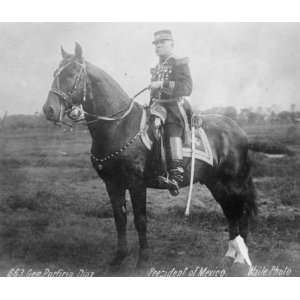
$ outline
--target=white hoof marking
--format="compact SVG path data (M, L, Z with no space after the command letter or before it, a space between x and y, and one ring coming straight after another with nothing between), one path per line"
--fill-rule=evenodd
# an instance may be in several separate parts
M251 268L252 264L248 254L248 249L245 243L243 238L239 235L233 240L230 240L228 243L228 249L225 255L226 256L228 256L234 258L234 262L243 263L245 263L246 262Z
M236 255L236 251L234 247L232 242L234 241L229 241L228 244L228 249L225 255L225 256L230 257L234 259L235 259Z

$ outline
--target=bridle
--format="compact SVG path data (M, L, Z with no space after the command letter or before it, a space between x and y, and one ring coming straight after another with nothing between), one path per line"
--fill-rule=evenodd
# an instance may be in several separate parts
M134 106L135 98L141 94L145 91L149 89L149 86L145 87L132 97L128 108L121 110L111 116L103 116L86 112L83 108L82 105L86 100L87 87L88 83L88 76L85 62L81 63L76 61L72 61L65 64L59 68L54 72L54 79L56 83L56 87L51 87L50 92L58 96L60 100L61 109L60 110L60 121L55 123L61 123L72 127L72 125L67 123L63 121L63 110L62 106L65 105L65 112L72 121L77 122L85 120L85 115L92 116L96 119L85 123L88 125L100 121L116 121L121 120L128 116ZM78 73L75 78L74 83L72 88L69 92L65 92L61 90L59 76L64 69L72 63L76 63L81 67ZM102 169L102 163L116 158L132 144L144 132L145 128L141 128L122 148L101 158L97 158L92 152L91 154L91 158L93 162L97 163L99 171ZM82 92L82 98L79 105L75 105L73 102L73 97L78 95ZM79 109L80 112L77 117L72 117L72 112L75 109ZM78 88L80 81L83 81L82 90L79 90ZM122 115L118 117L115 116L122 113Z
M79 122L85 120L85 115L91 116L96 119L85 123L88 124L87 125L101 120L104 121L116 121L124 119L131 111L134 105L134 101L136 97L145 91L149 89L149 86L144 88L131 98L131 101L128 107L124 109L117 112L110 116L103 116L96 114L89 113L84 110L82 106L86 100L88 80L88 76L85 62L80 63L80 62L73 60L63 65L54 72L54 79L56 83L56 87L51 87L50 92L58 96L61 101L60 102L61 107L60 112L60 120L56 123L61 123L72 127L72 125L62 121L63 116L63 112L62 105L66 106L65 107L65 112L68 116L73 122ZM61 91L59 76L65 68L74 63L81 67L78 73L75 78L73 86L71 90L67 92ZM80 94L82 92L82 98L79 105L76 105L72 102L74 97ZM83 81L82 89L78 89L80 81ZM114 117L121 113L123 113L120 117ZM77 114L75 115L71 113L76 110Z
M72 97L74 97L76 92L77 92L77 88L80 81L81 77L83 78L83 96L82 101L84 102L86 101L87 79L86 67L85 63L80 63L76 61L72 61L64 65L54 72L54 78L56 82L56 88L52 87L49 91L59 96L64 102L64 104L71 105L73 105L73 102ZM74 63L80 66L80 69L78 74L76 75L74 83L72 88L69 92L65 92L60 89L60 83L59 76L63 70L72 64L73 63Z

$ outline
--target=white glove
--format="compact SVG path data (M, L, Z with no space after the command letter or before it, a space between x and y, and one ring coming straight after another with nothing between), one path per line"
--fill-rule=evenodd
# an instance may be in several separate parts
M150 84L150 89L158 89L163 87L163 81L152 81Z

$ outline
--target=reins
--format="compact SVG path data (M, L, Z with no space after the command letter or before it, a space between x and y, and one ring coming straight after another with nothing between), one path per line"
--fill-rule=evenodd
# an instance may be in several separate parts
M88 77L86 66L85 62L81 63L76 61L72 61L64 65L57 70L54 74L56 82L56 87L52 87L49 91L60 97L64 103L66 107L72 106L66 110L70 119L75 122L80 122L85 120L83 116L91 116L96 119L91 121L86 121L86 125L88 125L100 121L119 121L123 119L128 116L134 106L135 98L144 92L149 89L149 86L145 87L132 97L128 107L124 109L117 112L110 116L104 116L87 112L83 109L82 104L86 101L86 97ZM59 76L63 70L72 63L78 64L80 66L80 70L75 79L74 84L72 88L69 92L65 92L60 89L60 85ZM83 83L82 98L81 102L79 106L74 105L72 98L76 94L79 83L82 77ZM77 109L79 117L72 117L71 114L73 109ZM60 123L70 126L71 125L61 120ZM122 112L122 115L118 117L114 116L121 114Z

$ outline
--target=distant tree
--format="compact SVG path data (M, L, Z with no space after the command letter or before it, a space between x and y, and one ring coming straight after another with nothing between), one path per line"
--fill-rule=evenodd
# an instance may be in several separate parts
M224 110L223 114L228 117L234 120L237 120L238 118L238 113L235 107L231 106L227 106L229 107L225 107Z
M291 104L290 111L291 109L291 119L293 123L296 123L296 105L295 104Z
M251 124L256 124L257 122L257 118L258 116L255 112L251 111L250 110L248 117L248 123Z
M6 118L7 120L8 111L5 111L4 115L3 116L1 121L0 119L0 128L5 128Z
M279 121L283 123L287 123L292 122L292 116L291 112L287 111L282 111L278 113L278 117Z
M231 106L227 106L229 107L215 107L208 109L204 111L205 113L214 114L219 114L224 115L234 120L237 120L238 118L238 113L235 107Z
M204 113L211 114L223 114L223 107L213 107L211 108L210 108L204 111Z

